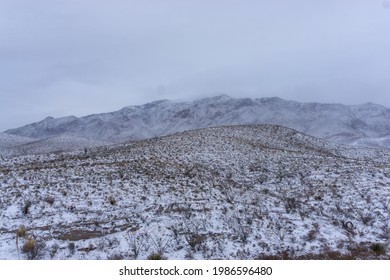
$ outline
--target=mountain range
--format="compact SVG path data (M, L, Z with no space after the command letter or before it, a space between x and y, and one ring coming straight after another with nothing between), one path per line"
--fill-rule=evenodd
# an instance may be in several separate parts
M5 131L6 134L39 140L54 137L66 137L114 143L118 143L153 138L194 129L230 125L259 124L273 124L280 125L295 129L303 133L337 143L351 145L390 148L390 109L380 105L369 103L358 105L327 104L319 103L304 103L285 100L277 97L265 98L233 98L226 95L222 95L188 102L176 102L168 100L160 100L142 105L125 107L120 110L108 113L95 114L82 117L71 116L59 118L48 117L41 121Z

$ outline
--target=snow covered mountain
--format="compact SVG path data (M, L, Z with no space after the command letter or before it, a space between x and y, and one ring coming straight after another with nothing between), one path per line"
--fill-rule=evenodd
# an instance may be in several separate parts
M73 116L61 118L55 118L49 117L39 122L6 131L10 134L41 139L54 136L65 135L112 142L123 142L151 138L193 129L226 125L249 124L277 124L292 128L304 133L338 143L363 146L390 147L390 109L382 106L370 103L352 106L337 104L305 103L284 100L280 98L234 98L224 95L188 102L174 102L167 100L161 100L139 106L129 106L115 112L91 115L79 118Z

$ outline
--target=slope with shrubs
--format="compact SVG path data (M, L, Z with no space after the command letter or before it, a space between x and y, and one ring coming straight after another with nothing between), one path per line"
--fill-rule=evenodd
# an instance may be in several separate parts
M79 152L5 157L0 165L0 259L157 259L221 259L298 258L389 258L388 247L390 236L390 182L389 151L338 146L300 133L294 130L274 125L249 125L201 129L184 132L164 137L107 147L93 148Z

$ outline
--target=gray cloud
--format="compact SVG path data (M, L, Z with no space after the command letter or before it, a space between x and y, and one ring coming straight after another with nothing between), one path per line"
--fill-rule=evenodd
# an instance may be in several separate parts
M86 0L34 0L2 0L0 7L0 131L39 120L47 116L81 115L114 110L132 104L139 104L162 98L188 100L222 92L235 96L274 96L301 101L335 102L353 104L371 101L390 107L390 84L388 77L390 61L390 39L388 32L390 25L390 10L386 1L376 0L316 1L202 0L169 0L165 1L117 0L112 1Z

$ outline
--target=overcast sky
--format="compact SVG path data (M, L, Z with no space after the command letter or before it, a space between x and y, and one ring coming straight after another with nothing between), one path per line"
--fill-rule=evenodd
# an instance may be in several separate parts
M48 116L58 117L72 115L80 116L117 110L125 106L141 104L158 99L189 100L225 93L233 97L260 97L277 96L291 100L357 104L369 101L390 107L390 1L379 0L200 0L0 0L0 131L38 121Z

